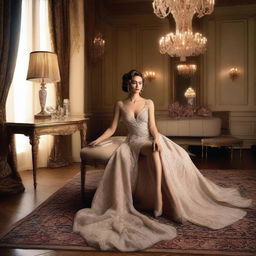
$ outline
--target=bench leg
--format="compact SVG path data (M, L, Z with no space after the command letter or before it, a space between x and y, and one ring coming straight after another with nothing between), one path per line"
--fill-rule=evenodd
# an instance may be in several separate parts
M202 150L201 155L202 160L204 157L204 145L202 143L201 148L201 152Z
M231 162L233 159L233 146L231 146Z
M82 161L81 164L80 170L81 178L81 195L83 202L85 198L85 184L86 170L86 166Z

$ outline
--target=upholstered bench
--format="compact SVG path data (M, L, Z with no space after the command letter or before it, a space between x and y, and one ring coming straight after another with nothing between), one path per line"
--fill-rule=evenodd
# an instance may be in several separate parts
M114 136L109 139L93 147L86 147L82 148L80 153L81 161L81 194L84 199L85 184L86 172L86 165L106 165L109 160L111 156L126 138L125 136Z
M231 148L231 161L233 158L233 147L238 146L240 149L240 160L242 156L242 146L243 142L241 139L234 137L230 135L223 135L225 136L221 136L209 138L205 138L201 139L202 153L202 159L204 156L204 147L206 147L206 159L207 157L207 151L208 147L227 147Z

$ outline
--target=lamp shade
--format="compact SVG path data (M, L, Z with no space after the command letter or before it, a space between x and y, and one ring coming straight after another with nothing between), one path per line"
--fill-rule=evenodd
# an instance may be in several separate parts
M27 75L27 80L30 80L36 82L44 82L46 83L51 82L56 82L60 81L60 76L58 62L57 56L55 53L46 51L35 51L30 53L29 65Z

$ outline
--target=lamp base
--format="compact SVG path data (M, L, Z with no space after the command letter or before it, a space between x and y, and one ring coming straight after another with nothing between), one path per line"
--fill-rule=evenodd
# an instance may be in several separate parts
M45 111L42 111L37 114L33 116L35 117L33 118L38 119L44 119L51 118L51 114L49 114L49 113Z

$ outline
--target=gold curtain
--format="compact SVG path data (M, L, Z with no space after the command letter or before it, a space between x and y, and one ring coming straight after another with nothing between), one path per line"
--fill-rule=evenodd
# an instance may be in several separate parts
M70 38L72 39L70 43L72 44L70 45L71 51L71 57L75 51L79 51L79 50L81 46L81 37L79 29L80 24L79 23L79 7L80 9L79 1L83 1L84 0L81 0L77 1L70 1L70 9L69 7L70 13Z
M21 8L22 0L0 0L0 72L0 140L0 195L13 194L24 191L24 187L16 168L16 160L14 148L14 142L8 137L4 122L6 119L6 111L5 107L8 94L11 84L14 72L16 61L19 41L21 18Z
M61 82L57 83L56 93L57 105L62 106L63 104L63 99L69 98L69 77L70 55L70 17L69 12L70 0L48 0L49 20L51 39L54 51L57 52L60 71ZM54 136L54 144L48 163L48 167L59 167L68 165L72 162L71 147L71 136Z
M95 13L95 0L86 0L84 4L84 12L85 34L85 38L86 56L87 57L86 59L89 66L89 68L92 63L92 55L91 50L93 43L93 37L95 33L95 18L96 20Z

